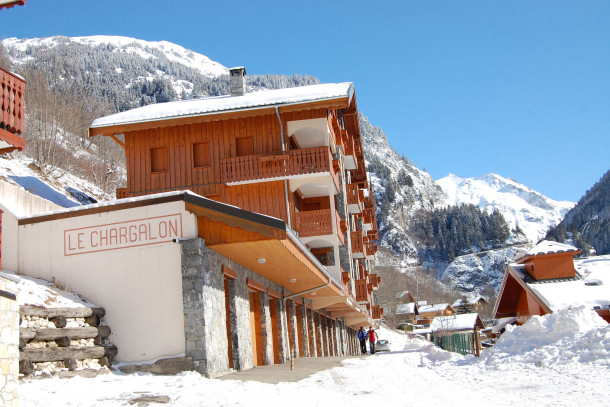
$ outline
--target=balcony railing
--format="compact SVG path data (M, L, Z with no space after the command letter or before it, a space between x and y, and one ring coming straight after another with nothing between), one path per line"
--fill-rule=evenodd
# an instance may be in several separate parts
M25 91L25 81L16 75L4 70L0 67L0 153L9 152L16 150L23 150L25 147L25 141L19 135L24 131L25 101L24 103Z
M116 191L116 199L122 199L127 197L127 188L117 188Z
M0 115L0 126L11 133L16 134L21 134L24 130L25 102L25 81L16 75L4 70L0 67L0 98L1 96L0 104L1 108Z
M369 274L368 279L369 279L369 283L372 285L373 289L378 289L381 281L381 276L380 278L378 274Z
M329 172L333 177L337 190L339 185L338 176L334 170L332 154L327 146L304 149L292 150L285 153L273 155L251 155L221 159L222 181L226 184L277 178L278 179L293 176Z
M362 198L361 191L357 184L351 183L346 186L346 191L348 208L348 212L353 214L354 213L361 213L363 209Z
M372 307L371 314L373 319L381 319L384 311L379 305L375 305Z
M357 279L356 281L355 279L356 299L359 302L365 302L370 303L370 293L367 286L367 280L365 279Z
M337 227L337 234L342 245L345 245L345 233L343 230L341 220L338 212L336 210L335 213L335 220Z
M322 210L317 210L297 212L295 218L295 229L298 233L300 237L318 236L323 235L328 235L333 233L331 210L329 209L324 209Z
M361 231L352 231L351 233L351 237L352 253L354 258L364 258L364 245L363 236Z

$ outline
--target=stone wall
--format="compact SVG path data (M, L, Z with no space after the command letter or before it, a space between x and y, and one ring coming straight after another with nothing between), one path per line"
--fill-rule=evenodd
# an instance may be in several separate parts
M16 407L18 404L18 386L19 364L19 306L14 295L16 291L15 283L0 277L0 385L0 404L5 407Z
M237 279L229 279L229 320L231 327L232 364L234 369L241 370L253 367L253 351L251 335L249 290L247 283L248 279L283 294L282 288L250 270L207 248L203 239L197 238L181 242L182 258L183 300L185 323L186 356L192 358L194 369L209 377L215 377L230 369L229 358L229 341L227 337L227 317L226 312L223 265L236 273ZM272 364L274 359L271 321L269 309L269 295L263 291L259 293L259 307L264 364ZM285 313L283 301L278 301L279 306L277 322L280 334L278 342L280 364L288 359L287 339L285 335Z

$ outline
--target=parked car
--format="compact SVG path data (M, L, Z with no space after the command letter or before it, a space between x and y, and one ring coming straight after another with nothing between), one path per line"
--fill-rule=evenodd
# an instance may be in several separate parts
M379 339L376 343L375 350L378 351L391 351L390 342L387 340L383 339Z

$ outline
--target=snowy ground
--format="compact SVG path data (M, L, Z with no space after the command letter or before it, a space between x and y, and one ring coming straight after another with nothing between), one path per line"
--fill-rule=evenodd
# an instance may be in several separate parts
M171 376L156 376L148 374L107 374L96 378L50 379L23 381L20 386L20 401L23 406L111 406L137 404L137 399L146 396L165 396L164 401L173 406L351 406L361 403L378 406L467 406L491 404L495 406L571 406L575 405L606 406L610 397L610 327L592 311L581 309L561 311L545 317L535 317L522 327L509 330L493 349L484 351L482 358L465 357L443 351L424 341L409 339L404 335L384 329L379 329L380 337L391 340L393 352L346 360L341 367L320 372L298 382L273 385L253 382L211 380L192 372Z

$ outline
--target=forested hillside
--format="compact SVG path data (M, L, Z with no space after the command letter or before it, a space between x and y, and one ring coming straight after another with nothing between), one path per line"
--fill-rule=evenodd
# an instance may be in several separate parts
M563 242L569 240L583 251L583 255L588 255L591 251L591 245L597 255L610 254L610 170L591 188L587 191L574 208L569 211L562 222L558 225L550 230L547 235L547 239Z

